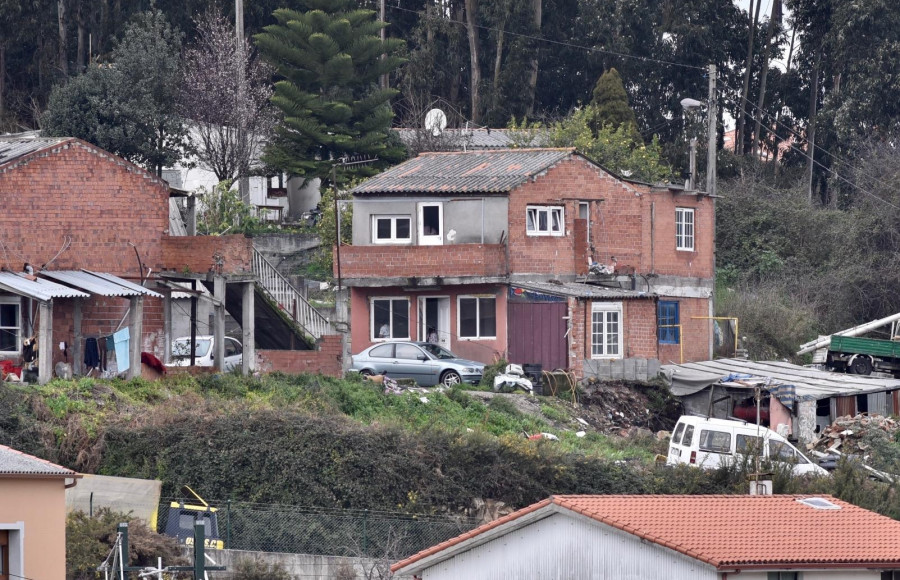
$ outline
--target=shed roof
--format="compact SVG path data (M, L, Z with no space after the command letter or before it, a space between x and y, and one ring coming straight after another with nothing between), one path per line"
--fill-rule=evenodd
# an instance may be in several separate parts
M447 128L439 136L434 136L427 129L417 128L398 128L394 130L404 144L414 148L420 144L429 144L442 145L444 150L452 147L472 149L496 149L513 147L524 142L530 146L541 146L547 141L546 131L526 131L511 129L471 128Z
M57 298L88 298L89 294L43 278L29 279L23 274L11 272L0 272L0 289L15 294L44 302Z
M721 569L743 568L774 569L788 567L828 568L837 567L897 567L900 563L900 522L828 496L784 495L767 496L713 495L700 496L666 495L562 495L549 498L418 553L393 565L391 571L409 574L428 567L498 536L507 534L536 520L558 513L578 514ZM813 497L830 502L838 509L818 509L799 501Z
M98 273L85 270L77 271L73 270L69 271L41 271L40 275L85 291L91 294L109 297L129 297L143 295L162 298L162 295L139 285L107 273Z
M0 477L8 476L72 477L78 476L77 472L72 470L6 446L0 445Z
M72 138L40 138L42 137L31 138L19 136L11 137L0 137L0 166L32 153L63 143Z
M563 160L575 155L574 149L509 149L461 152L423 153L364 182L351 191L355 194L433 192L440 193L506 193L519 186Z
M660 372L669 380L671 392L677 396L691 395L732 376L744 378L745 382L773 380L783 384L794 385L797 396L802 399L825 399L830 397L879 392L900 389L900 380L829 372L778 361L753 361L742 359L716 359L718 360L686 363L677 365L663 365Z

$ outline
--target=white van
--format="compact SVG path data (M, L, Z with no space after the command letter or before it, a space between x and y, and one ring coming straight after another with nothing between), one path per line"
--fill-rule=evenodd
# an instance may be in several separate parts
M215 367L214 354L214 336L205 335L196 337L195 350L195 366L202 367ZM240 369L242 365L242 346L240 342L233 338L226 336L224 341L225 349L224 372L230 372L235 369ZM171 361L170 366L190 366L190 351L191 337L175 338L172 344Z
M813 463L783 437L770 429L738 420L728 420L685 415L680 418L671 436L667 461L668 465L688 464L710 469L714 469L762 450L762 457L775 461L792 463L794 475L812 474L827 475L827 471Z

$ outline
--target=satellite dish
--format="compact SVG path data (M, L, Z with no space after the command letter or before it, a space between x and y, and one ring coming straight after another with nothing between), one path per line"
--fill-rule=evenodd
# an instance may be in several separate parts
M431 132L432 135L436 137L440 135L447 126L447 115L440 109L435 108L426 113L424 125L426 130Z

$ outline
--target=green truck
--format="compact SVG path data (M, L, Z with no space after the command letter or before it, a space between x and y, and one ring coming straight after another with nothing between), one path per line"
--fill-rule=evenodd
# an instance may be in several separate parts
M832 335L826 359L826 366L835 370L853 374L868 375L875 371L888 373L900 378L900 340L889 340Z

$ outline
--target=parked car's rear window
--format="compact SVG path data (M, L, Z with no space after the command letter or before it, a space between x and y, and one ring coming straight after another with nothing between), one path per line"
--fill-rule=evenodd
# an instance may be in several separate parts
M393 354L394 344L385 344L374 348L369 352L369 356L375 358L392 358Z
M701 430L700 434L699 449L703 451L718 453L729 453L731 449L731 433L722 431L708 430Z
M680 440L685 427L685 423L679 423L676 427L672 437L672 443L676 444L680 444Z
M693 425L687 425L683 436L682 445L687 446L691 446L693 437L694 431L695 430Z

